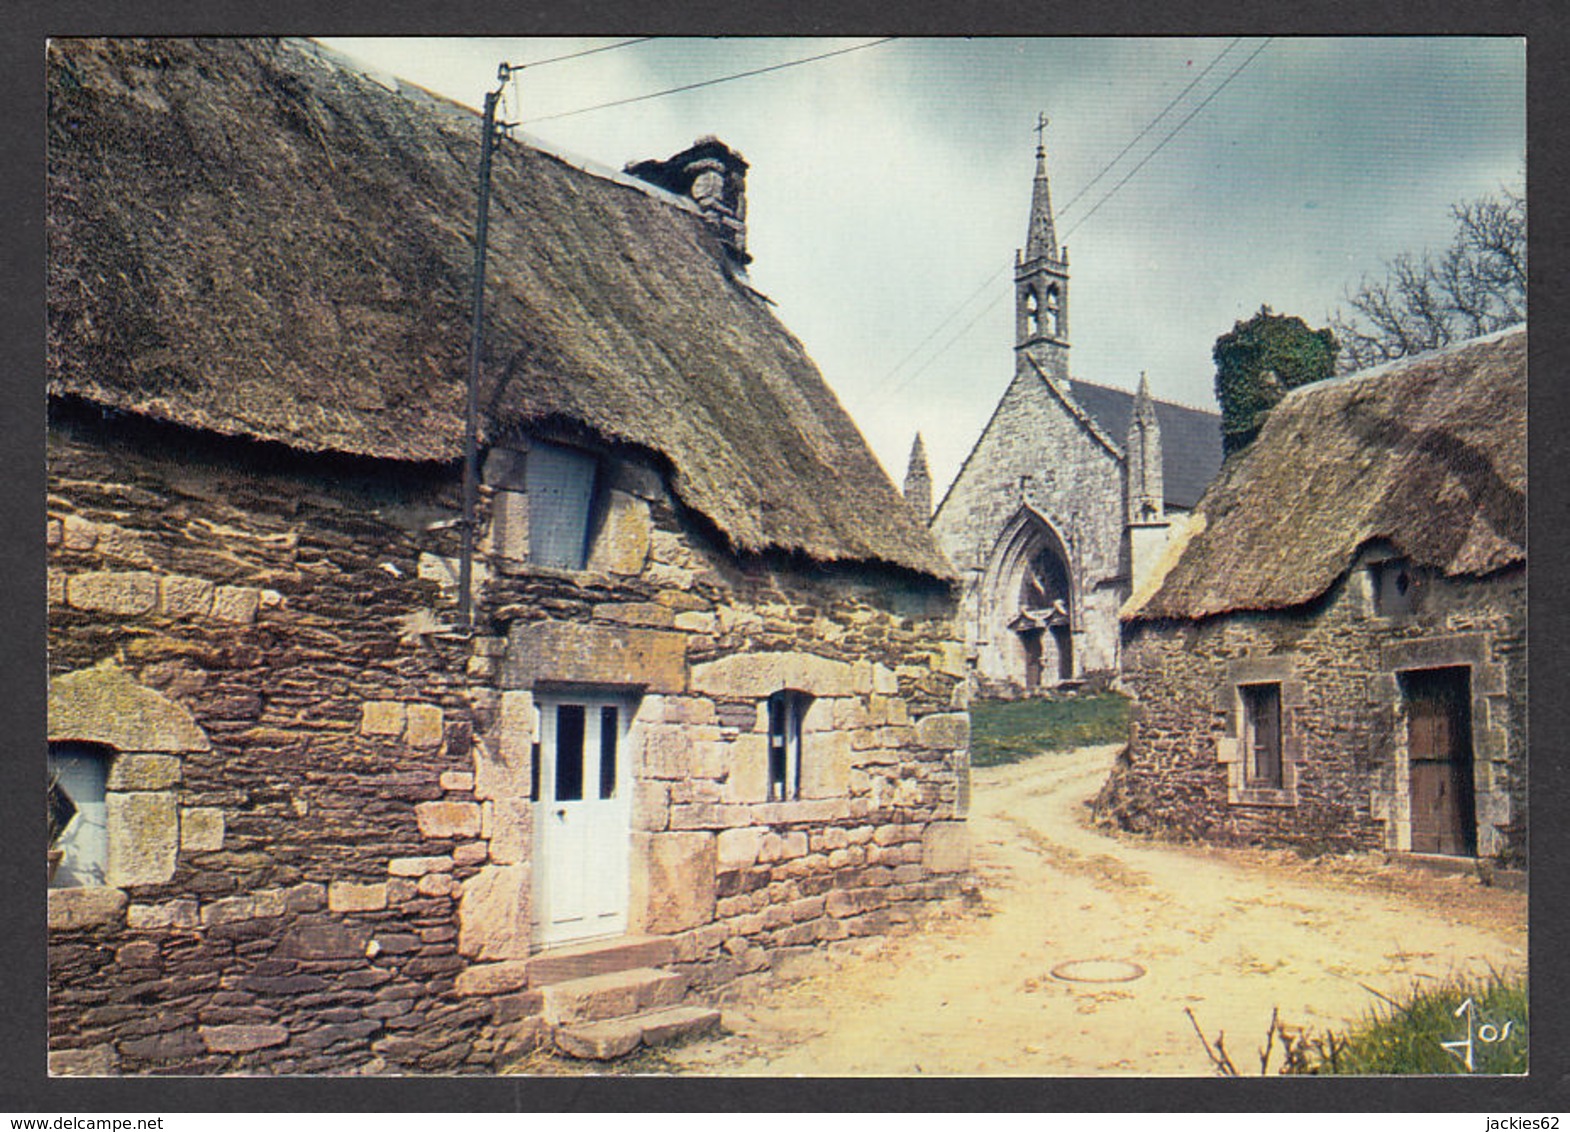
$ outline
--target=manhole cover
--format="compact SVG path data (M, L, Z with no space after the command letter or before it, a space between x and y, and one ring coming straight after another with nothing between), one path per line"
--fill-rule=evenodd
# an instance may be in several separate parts
M1127 961L1100 959L1066 961L1051 969L1051 975L1055 978L1066 981L1094 983L1114 983L1134 981L1147 973L1139 964Z

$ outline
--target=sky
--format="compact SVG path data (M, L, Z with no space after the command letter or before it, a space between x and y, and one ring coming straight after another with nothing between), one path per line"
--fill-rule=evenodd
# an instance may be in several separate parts
M1073 377L1132 390L1146 372L1155 397L1214 409L1212 343L1264 304L1322 327L1350 288L1398 253L1443 249L1453 233L1450 205L1524 182L1526 145L1525 40L1505 37L989 39L669 38L628 43L627 39L322 38L324 45L475 108L497 84L497 64L525 65L506 86L502 118L518 123L518 138L610 168L676 153L703 135L716 135L748 160L747 219L752 281L811 355L895 482L902 483L914 434L923 434L940 499L1014 374L1012 262L1025 237L1041 112L1058 232L1070 255L1069 318ZM590 108L833 52L832 57L616 106Z

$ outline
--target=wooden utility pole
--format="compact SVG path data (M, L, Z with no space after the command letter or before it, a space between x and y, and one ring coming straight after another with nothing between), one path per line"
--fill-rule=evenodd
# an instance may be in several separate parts
M491 160L497 133L496 108L502 89L515 68L504 62L498 68L498 89L484 95L475 250L473 273L470 362L466 393L465 442L459 586L459 616L463 629L473 628L472 583L478 472L477 443L477 395L484 341L484 298Z

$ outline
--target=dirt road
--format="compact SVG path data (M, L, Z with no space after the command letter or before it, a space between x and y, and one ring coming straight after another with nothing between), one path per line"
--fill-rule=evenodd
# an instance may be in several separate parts
M751 984L723 1003L728 1035L665 1054L666 1067L685 1074L802 1075L1208 1075L1213 1071L1183 1009L1190 1006L1211 1039L1222 1029L1239 1070L1252 1073L1274 1006L1290 1024L1337 1028L1361 1016L1375 1000L1359 983L1395 994L1418 980L1525 967L1525 895L1482 886L1471 876L1433 876L1361 861L1355 868L1303 864L1288 854L1195 849L1115 838L1087 826L1085 801L1099 789L1115 751L1109 746L975 772L971 820L974 864L986 902L974 911L932 922L915 935L845 947L806 967L803 979ZM1133 975L1129 981L1069 981L1051 972L1108 979Z

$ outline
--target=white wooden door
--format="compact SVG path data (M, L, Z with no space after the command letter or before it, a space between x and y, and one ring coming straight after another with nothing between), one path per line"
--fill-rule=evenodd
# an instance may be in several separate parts
M535 835L533 920L536 944L550 945L625 933L627 924L631 776L625 741L633 706L629 700L615 697L565 693L558 695L538 695L540 748L534 822Z

